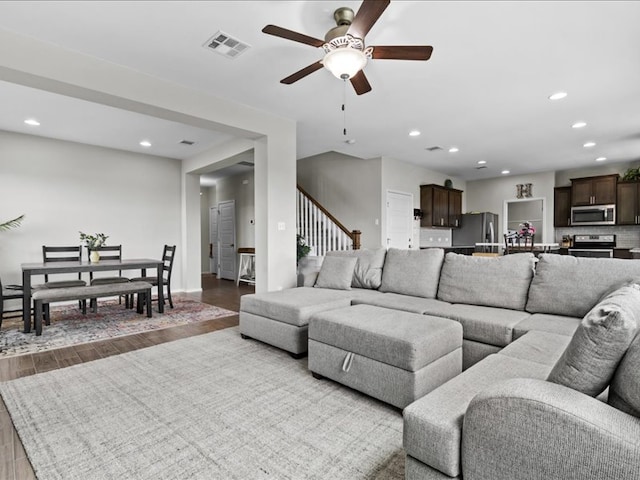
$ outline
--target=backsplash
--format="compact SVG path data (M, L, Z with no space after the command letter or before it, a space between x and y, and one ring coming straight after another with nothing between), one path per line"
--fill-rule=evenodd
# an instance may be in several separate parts
M640 226L628 225L630 226L611 226L571 227L555 228L555 241L561 244L563 235L590 234L616 234L616 244L618 248L629 248L640 247Z
M451 229L441 228L420 228L420 247L450 247L452 242L451 237Z

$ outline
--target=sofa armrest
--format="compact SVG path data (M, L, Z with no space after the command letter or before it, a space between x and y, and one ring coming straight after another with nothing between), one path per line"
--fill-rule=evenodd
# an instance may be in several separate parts
M550 382L528 379L514 379L502 382L478 394L470 404L464 417L462 448L462 471L465 480L525 480L564 480L569 479L592 480L600 479L635 480L640 479L640 419L627 414L584 394Z

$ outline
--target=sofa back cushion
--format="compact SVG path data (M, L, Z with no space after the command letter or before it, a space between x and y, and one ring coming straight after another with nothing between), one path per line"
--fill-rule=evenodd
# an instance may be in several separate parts
M334 251L327 252L326 256L355 257L357 261L351 286L355 288L377 289L381 286L383 268L385 260L386 252L385 248L367 249L356 250Z
M439 248L432 248L417 250L390 248L387 252L383 270L380 291L429 298L435 298L437 292L440 273L444 256L444 250Z
M587 313L572 338L566 349L551 371L548 380L568 387L594 397L602 392L609 384L620 361L623 357L637 334L640 323L640 285L635 282L622 286L609 294Z
M453 303L460 303L519 310L523 310L527 301L527 293L534 273L535 257L532 253L523 253L507 255L499 257L470 256L448 253L445 258L441 273L437 299Z
M618 285L640 278L640 262L620 259L573 257L568 255L548 254L542 254L539 258L535 276L531 283L526 310L531 313L545 313L582 318L596 305L605 294Z
M610 387L608 400L609 404L618 409L640 418L640 375L637 373L640 372L640 335L637 335L634 341L626 352L614 374Z
M351 257L326 257L323 262L314 287L342 290L351 290L351 286L354 270L358 259Z

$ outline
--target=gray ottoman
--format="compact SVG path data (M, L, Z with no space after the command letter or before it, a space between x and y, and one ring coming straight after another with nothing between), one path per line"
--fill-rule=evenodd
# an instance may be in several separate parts
M400 311L367 305L357 305L313 314L309 321L308 367L315 377L326 377L397 407L403 408L460 373L462 368L462 327L458 322L443 318Z

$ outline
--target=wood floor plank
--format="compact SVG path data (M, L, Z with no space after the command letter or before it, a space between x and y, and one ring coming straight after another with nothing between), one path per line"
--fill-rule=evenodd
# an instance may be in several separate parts
M31 465L26 457L23 457L14 461L15 475L16 480L37 480L35 474Z
M87 362L100 359L102 357L98 351L94 348L93 347L90 349L86 349L80 350L76 352L83 362Z
M57 359L55 355L52 351L47 351L43 352L32 354L35 370L40 373L56 369L60 367L58 363Z
M13 444L9 443L2 446L0 446L0 478L8 480L15 480L15 464L13 456Z

